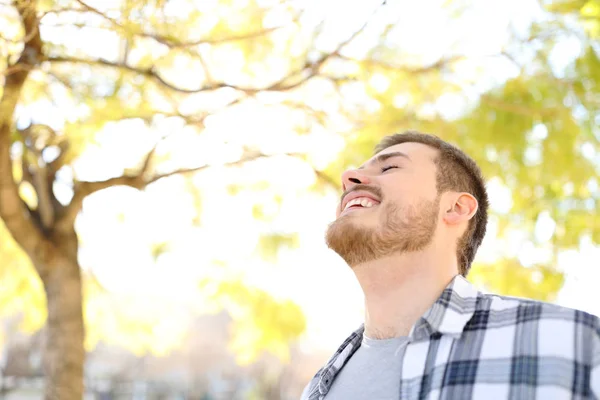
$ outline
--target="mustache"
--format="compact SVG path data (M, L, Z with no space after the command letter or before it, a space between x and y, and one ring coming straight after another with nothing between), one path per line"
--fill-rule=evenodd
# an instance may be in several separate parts
M383 200L382 192L381 189L375 186L372 186L364 184L358 184L343 192L340 200L340 204L342 203L344 198L350 193L354 191L363 191L368 192L376 196L378 199Z

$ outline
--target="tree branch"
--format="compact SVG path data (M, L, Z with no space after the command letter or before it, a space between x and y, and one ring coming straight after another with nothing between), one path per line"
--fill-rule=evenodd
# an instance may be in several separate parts
M74 189L75 193L70 203L58 219L56 225L56 229L60 230L67 229L72 226L82 206L83 200L88 196L99 191L112 187L119 186L128 186L140 190L153 183L165 178L177 175L187 174L197 172L211 167L213 165L205 164L197 167L189 168L184 168L146 178L144 176L148 161L151 157L152 150L146 157L144 165L136 175L115 177L104 181L97 181L93 182L85 181L76 182ZM255 152L250 152L238 160L223 164L225 166L235 166L261 158L268 157L267 155Z
M58 14L67 12L71 12L78 13L87 12L87 10L79 9L81 8L65 7L57 7L59 8L54 8L46 11L41 14L40 13L39 20L42 21L45 16L49 14Z
M410 67L399 65L393 65L379 60L369 59L354 59L337 53L337 57L344 60L361 64L375 66L390 70L412 74L421 74L441 69L452 63L466 59L466 56L458 55L442 58L434 63L420 67Z
M34 67L30 65L24 65L17 63L7 68L3 71L0 74L7 76L20 72L28 72L35 68Z
M284 85L283 83L299 73L296 71L282 79L270 85L259 88L242 87L221 82L217 82L202 86L196 89L186 89L175 86L165 80L158 73L153 67L145 69L102 59L85 59L73 57L49 57L44 60L53 63L79 63L94 66L94 65L121 69L145 76L153 80L165 88L178 92L190 94L217 90L223 88L229 88L243 92L249 95L253 95L259 92L274 91L287 91L296 88L315 76L316 76L318 71L314 71L304 78L292 84ZM318 63L323 64L328 57ZM310 69L315 69L311 66Z
M75 2L82 6L84 9L84 11L88 11L100 16L104 19L108 21L114 26L117 28L123 29L123 26L117 22L117 21L112 18L108 17L106 14L95 8L80 0L75 0Z
M33 159L28 163L24 153L23 160L23 176L27 178L34 188L37 196L38 202L37 209L43 229L47 231L50 229L54 221L54 212L53 195L51 191L51 185L53 180L48 177L49 167L39 161L42 159L42 152L36 148L35 142L39 139L35 135L33 125L18 131L23 139L23 143L27 151L31 152Z
M301 68L291 73L271 86L276 90L287 90L295 88L301 85L319 74L321 67L330 59L335 56L340 56L343 49L349 44L364 30L380 7L386 3L386 0L384 0L371 14L365 21L360 28L355 31L347 38L340 43L333 52L323 54L319 59L312 63L307 63ZM290 78L301 74L307 72L306 76L293 84L285 85L283 84Z
M51 245L34 222L32 215L20 197L17 184L13 177L13 164L10 152L11 144L11 133L13 129L13 115L25 82L29 74L30 68L37 64L40 58L42 45L35 10L36 0L14 2L24 27L26 37L31 37L28 41L24 43L24 48L16 64L25 66L6 76L3 93L0 99L0 216L13 237L28 255L37 267L43 264L38 261L46 259ZM38 271L42 276L46 271Z
M317 76L323 64L333 56L340 56L340 52L355 38L360 34L369 23L371 18L369 17L358 30L354 31L351 35L339 44L333 52L324 54L315 62L306 64L301 68L292 72L274 83L260 88L241 87L221 82L211 82L196 89L188 89L178 87L166 81L158 72L154 66L149 68L141 68L129 65L122 62L113 62L102 59L88 59L73 57L49 57L45 60L53 63L83 63L91 66L95 65L123 69L149 78L165 88L178 92L191 94L200 92L217 90L223 88L229 88L243 92L249 95L252 95L262 91L287 91L298 87L314 77ZM100 11L92 7L87 5L82 0L75 0L80 4L87 8L91 11L102 16L116 25L120 26L118 22L105 15ZM201 43L202 42L185 43L179 43L174 46L171 40L171 47L183 47ZM284 84L291 79L303 74L307 75L293 83ZM148 34L147 36L158 40L169 41L171 39L161 38L157 39L155 35ZM233 38L238 41L244 37ZM379 7L371 15L375 14ZM227 39L223 39L219 41L224 41ZM143 36L145 34L137 34Z
M187 42L180 42L174 39L160 35L144 32L132 32L134 35L152 39L171 48L181 48L197 46L203 44L208 44L213 45L227 43L236 41L252 39L269 34L285 27L286 26L278 26L238 35L215 39L203 39ZM98 9L93 7L81 0L74 0L85 9L81 11L88 11L100 16L114 26L122 30L126 29L116 20L110 17ZM293 21L297 21L297 16Z
M65 160L67 156L70 147L70 143L66 140L59 142L56 146L61 150L57 158L48 164L49 175L54 182L57 172L65 165Z
M256 89L238 87L223 83L219 83L203 86L197 89L189 89L177 87L167 81L161 76L159 74L154 67L148 68L146 69L132 66L122 63L109 61L102 59L86 59L74 57L49 57L45 60L55 64L60 63L85 64L91 66L95 65L100 66L120 69L135 73L144 76L169 89L178 92L189 94L215 90L223 88L231 88L242 91L252 93L256 91Z
M187 42L179 42L170 38L158 35L146 33L137 33L138 36L154 39L154 40L171 48L183 48L196 46L206 44L214 45L257 38L258 37L264 36L286 27L284 26L278 26L248 33L215 39L203 39Z
M38 210L43 228L47 230L52 227L54 220L54 203L52 200L52 193L51 182L48 181L48 168L45 166L36 168L34 179L35 184L34 185L38 198Z
M160 143L162 142L169 137L174 133L172 130L171 132L159 139L148 153L146 156L143 164L142 167L137 175L143 179L148 173L150 170L150 166L155 153Z

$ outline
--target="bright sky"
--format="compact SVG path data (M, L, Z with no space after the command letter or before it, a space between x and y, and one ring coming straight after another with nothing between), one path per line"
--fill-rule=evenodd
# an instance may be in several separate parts
M362 320L362 295L352 273L339 257L325 247L323 237L327 225L334 217L339 194L318 195L303 192L315 179L311 169L296 159L280 158L275 160L255 162L238 171L217 167L197 175L192 181L201 191L202 227L191 226L196 213L193 200L186 192L186 180L180 177L160 181L141 193L129 188L115 188L96 194L87 200L76 226L83 242L79 257L84 268L93 270L105 287L118 292L136 293L183 302L196 298L198 277L244 276L247 283L265 289L278 298L289 298L301 305L308 319L308 330L303 342L307 350L335 348ZM163 165L164 169L235 160L240 151L233 145L251 142L266 152L294 151L308 152L316 163L324 166L343 150L343 139L335 133L316 130L299 138L293 131L294 115L265 108L249 101L244 107L206 119L206 131L200 137L174 120L164 120L150 128L138 121L107 125L94 146L74 166L79 179L101 179L122 174L125 168L132 168L158 138L169 132L177 132L156 155L168 157ZM450 21L442 6L447 0L407 1L391 2L398 11L378 15L380 22L401 14L396 35L398 42L414 62L432 62L440 53L480 55L478 62L459 66L465 78L478 74L478 89L486 88L515 72L506 60L485 58L497 52L507 38L510 21L520 32L538 12L534 0L474 1L460 23ZM600 270L592 264L600 255L600 250L588 244L579 252L562 254L559 267L568 270L568 279L557 303L600 314L600 295L595 284L600 280ZM297 231L300 235L299 250L282 252L277 266L263 262L254 253L256 232L266 227L252 219L252 207L257 200L270 199L275 192L284 199L280 215L269 228L278 231ZM338 17L327 29L331 33L325 38L334 43L358 26L373 3L361 2L310 0L308 18L317 21L322 13ZM480 254L481 259L492 259L501 252L518 253L525 265L544 255L522 247L518 236L503 242L495 241L493 224ZM116 43L103 39L92 43L83 35L75 36L48 30L47 35L89 46L110 59ZM493 208L500 213L510 207L510 193L495 180L489 185ZM228 193L227 184L232 181L249 183L270 182L265 193L242 193L235 197ZM169 242L170 251L154 262L149 249L154 243ZM438 105L448 114L461 109L460 99L446 98ZM328 98L314 85L311 91L300 94L314 102ZM43 116L45 104L38 104L23 113ZM538 227L540 235L552 228L552 220ZM378 35L374 27L365 36ZM344 8L344 18L338 18L340 8ZM68 189L62 188L62 195L69 197ZM57 125L62 118L52 113ZM216 260L227 264L227 268L220 267Z

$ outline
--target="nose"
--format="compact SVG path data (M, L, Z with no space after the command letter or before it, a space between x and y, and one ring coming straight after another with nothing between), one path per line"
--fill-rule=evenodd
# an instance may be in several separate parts
M358 184L366 184L366 185L370 184L370 178L359 170L355 169L345 171L342 175L342 187L344 191L348 190L349 188Z

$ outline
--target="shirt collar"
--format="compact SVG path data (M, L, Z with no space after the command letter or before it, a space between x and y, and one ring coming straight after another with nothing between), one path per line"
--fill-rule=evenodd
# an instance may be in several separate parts
M435 333L448 335L456 337L460 337L466 325L473 316L479 295L479 291L461 275L456 275L432 306L428 309L412 328L409 335L413 339L420 339Z
M412 328L409 334L410 340L421 340L429 337L434 333L449 335L456 338L460 337L466 325L473 316L476 308L479 291L461 275L457 275L450 282L436 301L423 315ZM330 388L335 377L341 368L360 346L364 332L364 323L359 328L349 336L322 370L318 374L319 378L318 383L313 390L317 390L322 395L326 395Z

